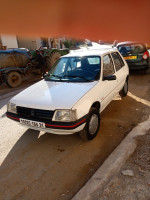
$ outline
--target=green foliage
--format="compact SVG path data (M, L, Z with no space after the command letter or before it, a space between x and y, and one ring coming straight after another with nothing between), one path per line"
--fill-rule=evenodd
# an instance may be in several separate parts
M74 47L75 43L73 40L66 40L62 43L64 44L66 48L70 49L70 48Z

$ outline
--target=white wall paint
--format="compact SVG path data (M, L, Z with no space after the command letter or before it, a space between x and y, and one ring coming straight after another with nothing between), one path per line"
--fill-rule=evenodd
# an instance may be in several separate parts
M38 49L42 46L42 42L41 38L36 38L36 42L37 48Z
M1 39L2 43L3 46L7 46L7 48L18 48L18 44L16 36L5 35L1 35Z

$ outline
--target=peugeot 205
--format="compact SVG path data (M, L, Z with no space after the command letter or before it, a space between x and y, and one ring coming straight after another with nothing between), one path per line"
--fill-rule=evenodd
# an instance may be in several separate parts
M129 70L126 62L118 51L117 49L109 48L108 49L90 50L77 50L61 57L54 65L50 71L45 75L44 79L26 89L11 99L7 107L7 117L18 122L21 125L33 129L47 132L55 134L72 134L78 132L83 139L90 140L96 137L100 127L100 114L119 92L122 97L127 96L128 88L128 84Z

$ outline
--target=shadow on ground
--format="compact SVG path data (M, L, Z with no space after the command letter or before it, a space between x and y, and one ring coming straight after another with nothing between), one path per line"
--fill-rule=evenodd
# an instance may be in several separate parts
M130 72L129 83L129 90L132 94L136 96L144 99L148 101L150 101L150 74L147 74L147 75L141 70L133 70ZM130 84L131 83L133 84Z

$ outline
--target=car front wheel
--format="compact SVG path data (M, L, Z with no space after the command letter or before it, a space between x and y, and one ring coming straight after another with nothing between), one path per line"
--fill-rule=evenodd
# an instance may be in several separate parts
M83 130L79 133L81 138L84 140L91 140L95 138L98 133L100 126L100 117L99 110L95 108L91 108L87 118L87 122Z

